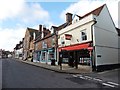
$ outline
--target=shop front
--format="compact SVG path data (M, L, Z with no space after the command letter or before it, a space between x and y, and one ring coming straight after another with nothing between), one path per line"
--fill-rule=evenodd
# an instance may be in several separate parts
M40 59L41 51L35 51L33 54L33 62L40 62Z
M51 64L51 61L54 60L55 60L55 52L54 48L47 48L49 49L41 50L40 57L40 62L42 63Z
M69 66L78 68L78 65L84 65L91 66L92 64L92 58L91 60L92 56L92 48L90 43L84 43L86 44L82 44L76 45L68 46L60 48L59 49L59 54L61 55L62 53L62 63L68 63Z

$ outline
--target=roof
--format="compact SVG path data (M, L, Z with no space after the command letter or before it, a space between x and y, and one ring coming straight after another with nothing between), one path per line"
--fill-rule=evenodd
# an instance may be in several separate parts
M54 35L56 34L52 34L50 33L45 36L46 37L40 38L38 37L35 41L36 44L38 42L46 39L53 36Z
M33 33L35 32L36 36L38 34L38 30L30 28L27 27L27 29L32 37L33 37Z
M100 13L103 8L106 4L105 4L101 6L92 11L88 13L81 17L83 18L91 14L93 14L97 16L99 16Z
M80 17L78 18L81 19L91 14L93 14L97 16L99 16L100 13L103 8L106 4L103 5L90 12L82 16L80 16L76 14L76 16ZM71 24L69 23L65 23L63 24L57 27L59 28L56 30L60 30L64 28L69 25Z
M120 36L120 29L118 28L116 28L117 32L118 32L118 36Z
M64 28L70 24L66 22L66 23L63 24L59 26L58 27L57 29L58 31Z

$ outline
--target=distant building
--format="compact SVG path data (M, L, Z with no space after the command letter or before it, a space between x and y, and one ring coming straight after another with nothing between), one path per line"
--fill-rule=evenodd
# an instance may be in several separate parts
M23 59L23 42L24 38L23 37L22 41L19 42L19 45L18 43L14 49L14 57L18 59Z
M7 51L0 49L0 58L8 58L8 54L9 56L11 54L12 56L12 52L8 51Z
M2 58L2 49L0 49L0 58Z

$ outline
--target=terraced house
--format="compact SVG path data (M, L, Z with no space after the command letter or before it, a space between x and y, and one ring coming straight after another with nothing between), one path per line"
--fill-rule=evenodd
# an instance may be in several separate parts
M30 28L27 28L26 30L24 39L23 44L23 52L24 56L23 54L23 60L31 60L32 58L32 57L34 50L34 40L36 35L37 37L38 30Z
M57 37L56 39L55 29L58 27L53 26L51 27L51 31L44 26L43 25L39 25L39 33L38 31L39 35L36 37L35 41L34 45L35 44L34 62L39 62L49 64L51 64L51 61L54 60L54 65L55 63L56 59L57 60L56 54L56 50L57 46L56 48L57 44L56 46L57 42L56 44Z
M39 29L38 30L30 28L27 28L24 39L23 44L23 59L26 60L31 60L32 56L33 58L33 62L39 62L54 65L59 65L61 61L63 65L64 64L65 64L76 69L84 65L89 67L94 71L102 71L107 69L116 68L120 67L120 40L120 29L116 28L116 27L112 19L106 4L103 5L88 13L82 16L76 15L78 14L73 15L72 13L66 13L66 22L58 26L53 26L52 25L50 29L48 29L43 25L39 25Z
M58 53L59 51L58 59L59 61L62 57L62 62L65 63L67 63L69 66L78 68L81 65L86 65L91 67L93 71L99 71L112 68L116 68L119 67L120 62L118 60L118 33L115 25L112 19L106 4L103 5L88 13L82 16L76 15L73 16L72 14L68 13L67 13L68 15L66 19L67 19L66 21L72 22L64 28L60 29L58 32L58 38L59 36L58 43Z

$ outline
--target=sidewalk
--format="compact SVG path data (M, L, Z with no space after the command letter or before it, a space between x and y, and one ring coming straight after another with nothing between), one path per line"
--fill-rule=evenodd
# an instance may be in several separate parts
M60 66L59 65L53 66L49 64L42 63L38 62L31 62L29 61L17 60L23 62L24 63L32 65L46 69L50 70L61 73L75 74L86 73L92 73L92 71L90 67L88 66L80 65L79 64L78 69L73 68L68 66L69 65L62 64L62 70L60 70Z

